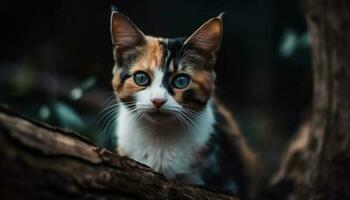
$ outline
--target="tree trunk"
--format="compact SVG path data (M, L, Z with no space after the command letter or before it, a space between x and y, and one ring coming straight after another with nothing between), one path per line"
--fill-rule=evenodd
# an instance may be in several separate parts
M202 188L191 186L181 185L175 182L166 180L161 174L153 172L150 168L125 157L121 157L102 148L98 148L87 139L73 132L51 127L47 125L24 118L0 104L0 199L116 199L232 199L237 199L231 196Z
M312 152L309 161L309 165L304 182L305 187L301 186L298 193L299 199L350 199L350 101L350 12L350 2L347 0L324 0L320 1L312 0L305 0L305 12L310 34L313 59L314 87L313 112L311 123L311 129L309 150Z
M294 181L294 189L291 195L292 199L350 199L350 81L350 0L304 0L305 13L308 26L312 51L313 71L314 86L313 107L310 119L306 121L298 135L289 147L286 153L280 169L277 176L273 179L273 185L284 180L290 180Z

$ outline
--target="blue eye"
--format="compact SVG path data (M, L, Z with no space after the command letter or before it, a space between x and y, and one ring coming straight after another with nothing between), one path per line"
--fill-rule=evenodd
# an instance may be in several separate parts
M140 72L136 72L134 75L134 81L137 85L144 86L148 85L150 81L150 79L148 75L144 72L138 71Z
M188 86L190 82L190 79L188 75L185 75L184 74L176 76L173 80L173 84L176 88L181 89L182 89Z

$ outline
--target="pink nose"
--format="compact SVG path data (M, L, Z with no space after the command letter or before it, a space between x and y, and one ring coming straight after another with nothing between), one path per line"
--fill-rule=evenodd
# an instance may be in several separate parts
M151 99L151 101L154 105L155 107L159 108L166 103L167 100L165 99L157 98L153 98L155 99Z

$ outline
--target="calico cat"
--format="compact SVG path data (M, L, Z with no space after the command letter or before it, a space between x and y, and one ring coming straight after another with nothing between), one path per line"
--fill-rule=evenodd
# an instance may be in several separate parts
M111 32L115 64L112 83L116 97L119 103L119 109L116 122L117 150L121 155L125 155L149 166L156 171L162 173L168 178L191 184L206 186L214 189L230 191L245 196L247 189L249 172L253 166L255 158L240 132L235 121L227 109L214 97L215 77L214 66L221 42L223 33L222 14L209 20L187 38L166 38L154 37L143 34L129 18L117 11L113 11L111 18Z

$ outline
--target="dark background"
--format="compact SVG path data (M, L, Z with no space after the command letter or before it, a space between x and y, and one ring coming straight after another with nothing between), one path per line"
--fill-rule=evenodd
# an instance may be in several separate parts
M103 1L94 0L74 1L31 1L9 0L0 2L0 101L31 117L45 121L51 124L79 131L99 144L110 147L111 143L108 131L110 127L108 110L102 110L113 102L113 93L110 85L113 62L111 40L109 31L110 9L111 4L117 6L119 10L130 17L144 33L157 36L169 37L188 36L206 20L224 11L224 38L217 65L217 96L225 102L233 111L249 143L261 158L261 163L265 178L269 176L276 166L283 148L295 131L307 111L311 96L311 78L308 41L301 2L294 0L218 0L214 1L188 0L167 1L159 0L145 0Z

